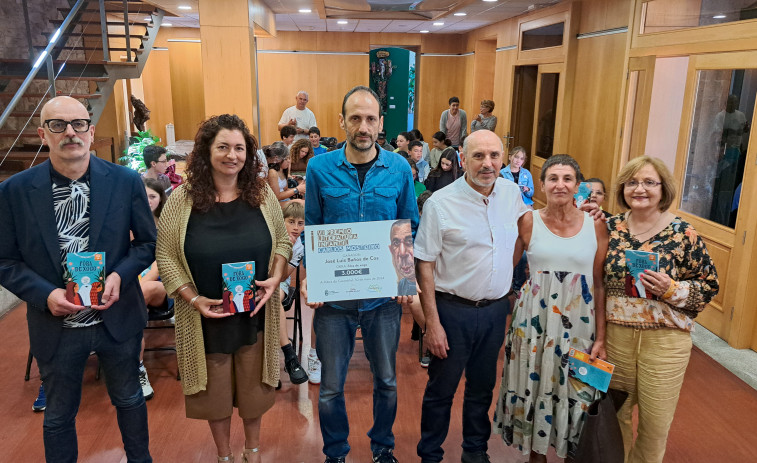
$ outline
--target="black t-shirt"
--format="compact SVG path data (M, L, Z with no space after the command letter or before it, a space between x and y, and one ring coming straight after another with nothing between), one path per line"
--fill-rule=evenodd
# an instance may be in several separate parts
M186 231L184 251L191 273L199 294L212 299L221 299L223 290L221 271L222 264L251 261L255 261L255 280L266 280L272 243L270 232L260 208L254 208L240 198L227 203L217 203L206 213L191 212ZM228 317L215 319L202 317L202 326L206 353L234 353L242 346L254 344L257 340L257 332L264 329L264 307L254 316L250 318L249 313L239 313Z
M519 177L521 172L520 170L517 172L513 172L511 169L511 175L512 173L514 183L519 184Z
M358 164L351 164L356 168L358 175L360 187L362 188L364 181L365 177L367 173L376 161L378 156L377 154L372 160L366 163Z

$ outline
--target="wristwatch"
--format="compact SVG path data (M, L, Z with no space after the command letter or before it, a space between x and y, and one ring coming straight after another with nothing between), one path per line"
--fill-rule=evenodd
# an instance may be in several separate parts
M295 196L299 194L299 191L297 187L296 187L293 189L294 193Z

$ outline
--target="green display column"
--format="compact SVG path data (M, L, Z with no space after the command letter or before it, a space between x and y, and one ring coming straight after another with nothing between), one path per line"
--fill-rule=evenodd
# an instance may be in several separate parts
M370 51L370 86L379 95L382 114L384 118L384 129L389 140L397 136L400 132L411 130L414 126L415 88L415 73L416 53L409 50L400 48L381 48Z

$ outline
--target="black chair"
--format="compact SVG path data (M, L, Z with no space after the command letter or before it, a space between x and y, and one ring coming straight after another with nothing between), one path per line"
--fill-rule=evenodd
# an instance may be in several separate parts
M334 148L335 147L337 143L337 139L334 137L323 137L319 140L322 145L330 150Z
M145 330L170 329L175 329L174 314L174 308L173 303L169 304L167 303L160 307L156 307L148 306L148 321ZM144 351L176 351L175 345L169 346L145 347ZM180 381L180 374L178 371L178 364L176 379Z
M292 316L287 316L285 320L293 320L292 343L298 358L301 358L302 345L303 341L301 308L300 285L300 267L298 266L295 272L295 279L296 283L294 287L290 287L290 291L293 291L293 297L286 303L282 302L285 313L286 312L293 308Z

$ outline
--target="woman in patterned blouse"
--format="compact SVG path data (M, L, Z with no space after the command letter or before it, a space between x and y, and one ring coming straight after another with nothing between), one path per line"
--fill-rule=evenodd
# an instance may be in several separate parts
M676 195L673 178L663 161L643 155L631 161L623 168L616 182L615 191L617 203L630 211L611 217L608 222L610 242L605 267L607 335L606 346L608 360L616 366L610 387L628 392L629 396L618 414L623 434L627 463L640 462L647 463L662 462L668 433L674 414L692 346L690 334L694 327L693 320L717 293L719 288L716 270L703 241L691 225L668 211ZM642 251L654 254L640 254L648 258L658 256L659 271L643 270L638 283L627 269L626 250ZM638 405L638 437L634 443L631 416L634 405Z

